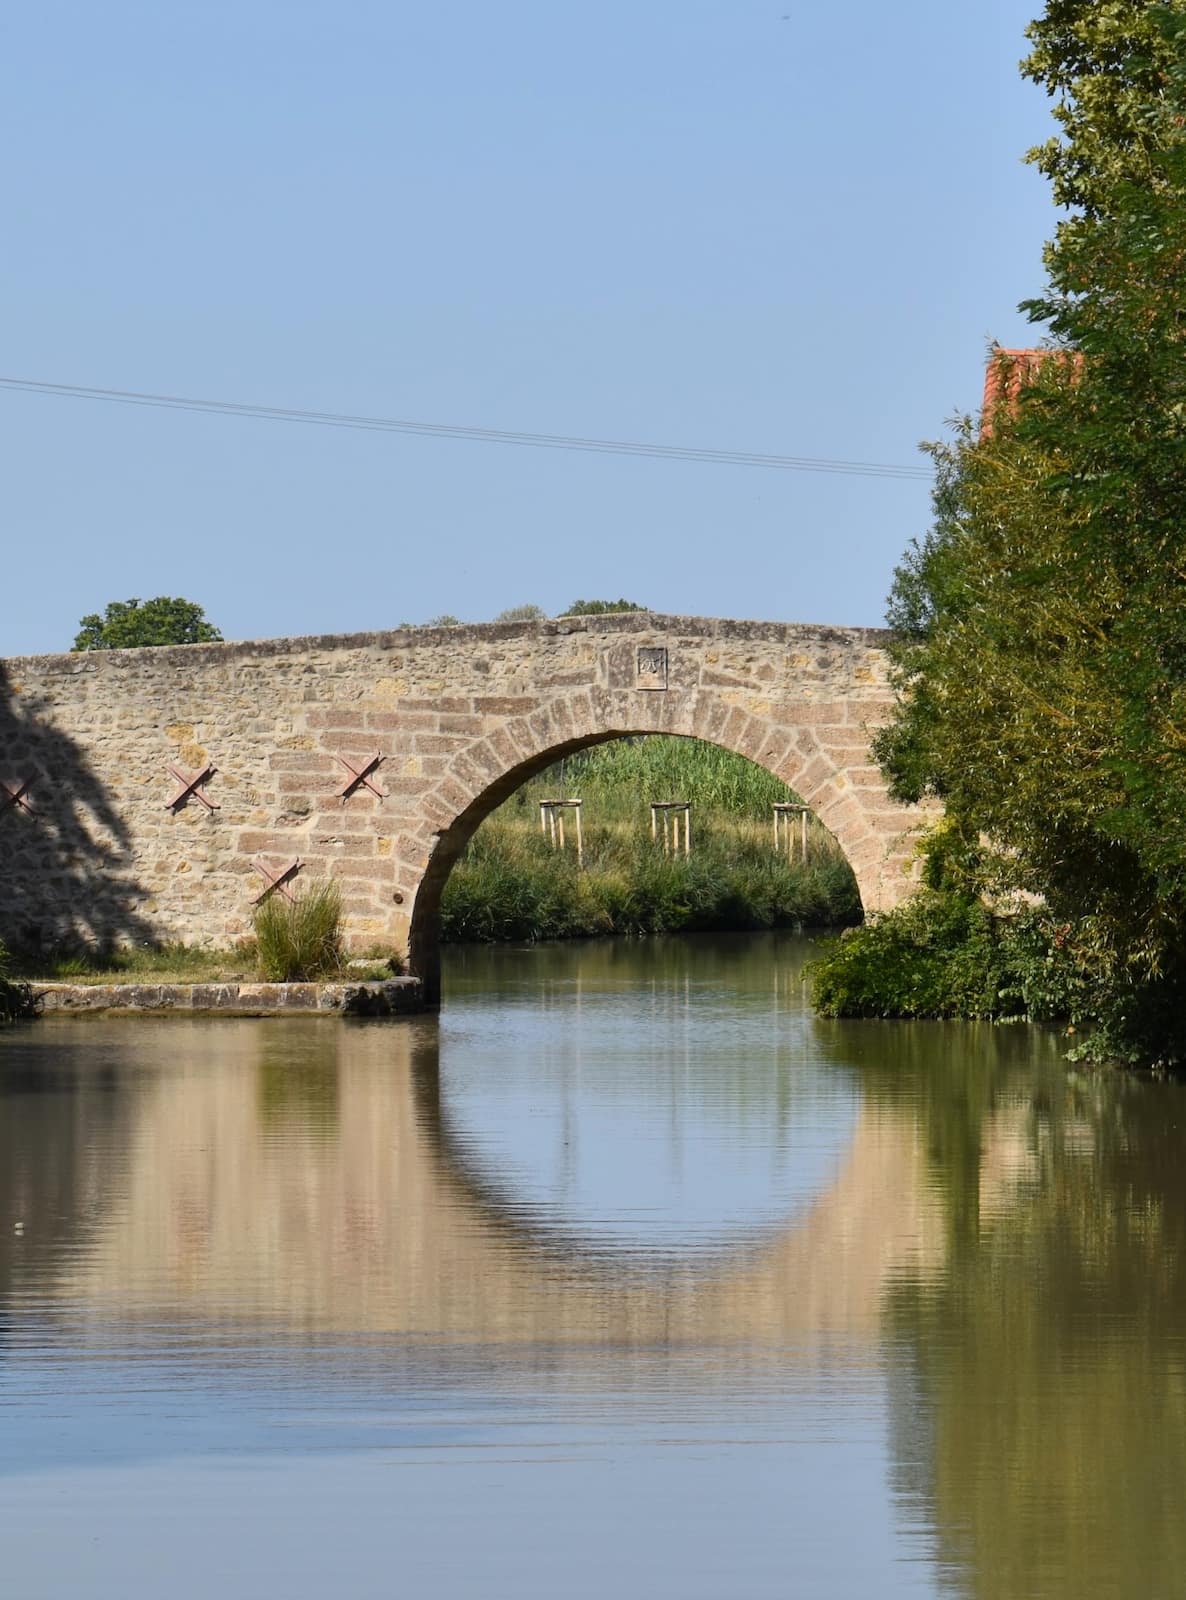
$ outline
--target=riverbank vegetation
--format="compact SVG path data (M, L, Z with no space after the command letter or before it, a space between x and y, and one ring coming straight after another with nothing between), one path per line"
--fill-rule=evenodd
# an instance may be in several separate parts
M290 899L274 892L261 903L254 914L255 956L261 978L270 982L304 982L335 976L343 966L341 926L341 893L338 885L330 880L309 884Z
M1062 136L1030 153L1066 214L1046 251L1047 290L1024 308L1051 333L1051 354L1022 362L999 354L999 381L978 432L967 422L934 454L938 470L935 527L899 569L891 600L892 660L899 707L876 749L898 799L941 798L948 820L946 861L917 905L878 919L826 957L816 979L821 1005L910 1015L905 976L929 948L945 947L948 959L932 964L927 1014L974 1013L967 977L986 947L1007 952L1017 928L1029 926L1049 966L1075 978L1064 1008L1096 1057L1186 1065L1186 526L1186 274L1186 12L1147 0L1053 0L1029 31L1033 49L1022 70L1051 95Z
M36 1014L36 1004L32 989L29 984L12 975L10 958L4 945L0 943L0 1025L31 1017Z
M554 939L599 935L796 927L840 927L860 920L860 902L852 874L831 834L811 819L807 865L773 848L772 805L795 798L781 782L750 761L694 739L655 736L609 742L567 759L519 790L483 824L445 886L441 934L447 942ZM650 802L690 801L692 853L669 854L651 832ZM555 848L540 830L540 800L581 798L584 865L575 858L575 822L568 816L565 849Z
M972 875L960 880L950 867L951 833L941 828L931 840L921 890L894 911L872 915L862 926L827 946L807 970L817 1011L832 1017L960 1018L1062 1024L1071 1036L1085 1023L1090 1040L1096 994L1090 973L1066 923L1059 924L1045 906L1015 902L1006 908L989 908Z
M340 890L334 882L314 881L299 887L291 901L274 893L258 907L253 918L253 936L242 939L231 949L205 949L174 941L136 947L77 946L54 953L42 952L11 960L7 973L0 961L0 979L20 974L22 990L39 983L118 984L205 984L225 982L291 982L345 979L360 981L385 979L403 968L389 950L378 949L369 956L348 957L342 943Z

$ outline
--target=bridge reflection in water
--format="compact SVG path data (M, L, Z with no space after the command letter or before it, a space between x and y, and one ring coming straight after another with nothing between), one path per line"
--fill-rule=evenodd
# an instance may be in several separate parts
M909 1113L862 1101L834 1169L782 1224L767 1214L724 1239L700 1227L690 1236L588 1240L582 1221L517 1203L512 1180L495 1182L464 1122L464 1094L451 1098L442 1078L437 1023L426 1019L393 1029L277 1023L213 1038L210 1025L171 1027L170 1050L196 1063L143 1085L129 1128L125 1187L58 1288L67 1300L117 1302L124 1313L250 1316L281 1325L474 1341L691 1345L715 1342L806 1353L840 1335L875 1341L886 1283L897 1272L928 1273L942 1260L943 1207L928 1179L924 1140Z

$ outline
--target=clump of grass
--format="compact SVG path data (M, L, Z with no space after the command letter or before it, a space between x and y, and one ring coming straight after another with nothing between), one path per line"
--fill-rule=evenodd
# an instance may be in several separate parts
M260 975L265 981L280 982L309 981L336 974L342 966L341 919L341 895L336 882L312 883L290 901L274 893L259 906L253 919Z

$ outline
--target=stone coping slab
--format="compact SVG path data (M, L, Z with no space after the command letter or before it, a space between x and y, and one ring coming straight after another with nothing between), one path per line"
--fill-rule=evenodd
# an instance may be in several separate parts
M249 1017L283 1016L394 1016L411 1014L425 1010L421 980L404 976L380 981L323 983L85 984L58 983L34 986L34 994L44 1012L60 1015L138 1014L194 1016L209 1015Z

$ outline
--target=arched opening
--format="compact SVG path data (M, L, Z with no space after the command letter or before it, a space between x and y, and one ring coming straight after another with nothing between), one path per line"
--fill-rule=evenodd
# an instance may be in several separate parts
M500 848L504 859L470 892L492 912L481 926L451 906L448 931L454 939L561 937L579 934L753 929L772 926L841 926L860 920L864 896L842 841L786 777L788 766L803 771L802 753L778 746L779 761L766 761L697 735L613 729L560 742L512 764L471 797L436 834L412 907L409 940L410 965L423 980L431 1003L438 1003L442 912L447 883L485 822L495 841L482 855L487 867ZM529 923L531 875L541 873L557 893L574 895L576 815L581 815L580 918L575 922L563 905L555 922ZM519 870L524 894L515 931L490 932L499 910L488 902ZM558 841L545 802L582 800L581 813L559 811L569 817L568 853L552 854ZM660 808L687 801L692 813L673 816ZM696 903L664 906L662 895Z

